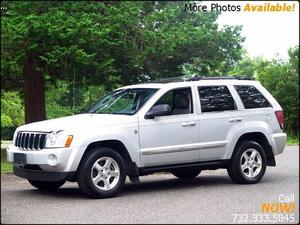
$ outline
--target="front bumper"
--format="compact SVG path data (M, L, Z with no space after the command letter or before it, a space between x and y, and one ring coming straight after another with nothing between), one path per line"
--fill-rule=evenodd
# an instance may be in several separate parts
M29 165L39 165L42 170L50 172L70 172L68 171L64 171L68 163L70 156L72 153L72 148L61 148L45 149L37 151L38 150L22 150L12 144L8 146L7 151L7 161L10 162L14 163L16 166L16 162L14 162L14 154L17 153L21 153L26 155L26 164ZM55 155L55 160L53 159L54 157Z
M73 180L74 176L75 176L75 172L46 172L42 170L37 170L25 169L24 167L16 165L14 165L13 170L14 174L20 177L30 180L45 181L49 182L53 182L69 180Z

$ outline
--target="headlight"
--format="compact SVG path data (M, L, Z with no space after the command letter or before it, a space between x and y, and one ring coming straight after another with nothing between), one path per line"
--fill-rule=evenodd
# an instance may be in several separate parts
M13 135L13 144L16 145L16 141L17 133L18 133L16 129Z
M52 132L46 136L46 143L45 148L57 148L68 147L70 146L73 139L73 136L71 135L67 135L65 132L61 130L62 131Z

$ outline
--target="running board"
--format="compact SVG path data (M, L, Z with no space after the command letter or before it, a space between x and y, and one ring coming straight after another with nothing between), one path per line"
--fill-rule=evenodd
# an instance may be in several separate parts
M157 172L169 172L176 169L187 168L198 168L202 170L213 170L221 168L226 168L228 165L230 161L231 160L215 160L213 161L205 161L188 163L178 164L172 164L159 166L143 167L138 168L139 170L139 175L145 175Z

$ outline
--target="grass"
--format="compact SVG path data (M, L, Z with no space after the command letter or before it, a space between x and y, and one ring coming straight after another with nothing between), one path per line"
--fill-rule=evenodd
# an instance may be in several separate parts
M12 142L10 141L5 141L1 140L1 173L3 173L12 172L13 168L13 164L6 161L6 150L7 146Z
M6 159L6 150L7 146L12 142L8 140L1 140L1 173L3 173L12 172L13 168L13 167L12 163L7 162ZM299 145L299 137L290 135L288 135L287 141L287 145Z
M287 145L299 145L299 136L294 136L288 135L287 140Z
M11 173L13 170L13 164L5 161L1 160L1 173Z

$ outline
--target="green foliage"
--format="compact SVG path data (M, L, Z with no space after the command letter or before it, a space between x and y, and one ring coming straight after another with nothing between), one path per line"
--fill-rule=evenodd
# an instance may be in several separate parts
M4 76L9 76L15 71L19 76L22 70L14 71L13 67L7 65L13 65L17 64L19 69L23 67L22 63L26 55L34 53L39 57L35 60L41 61L40 66L44 73L48 74L51 81L58 79L67 79L72 77L73 67L76 63L77 70L81 73L88 68L100 70L106 73L111 71L107 62L112 59L105 53L104 49L110 48L110 41L114 40L109 36L110 32L106 26L101 26L101 11L106 6L103 4L84 2L73 2L69 4L66 2L35 2L28 1L24 2L7 2L7 14L2 18L1 25L3 33L1 36L1 43L5 48L3 61L2 59ZM101 61L106 63L97 63L95 56L95 49L98 49L98 57L101 57ZM4 79L4 87L9 86ZM80 75L77 79L84 77ZM9 57L12 55L16 57Z
M289 61L284 61L278 58L270 61L262 58L256 58L252 59L246 56L240 61L241 62L228 73L231 75L247 75L254 78L258 79L267 90L272 94L282 107L283 109L285 121L285 129L292 135L299 134L299 65L299 46L289 49Z
M13 163L7 162L5 158L3 159L1 159L1 173L6 173L13 172Z
M298 64L294 63L299 61L299 47L297 47L289 50L289 62L282 62L281 60L275 59L267 64L263 69L259 71L257 77L261 82L272 94L278 101L282 107L284 112L285 122L286 129L291 132L295 132L298 133L299 121L299 75Z
M210 27L209 33L202 29L198 29L195 33L193 39L196 40L201 37L204 39L199 43L196 41L189 46L185 51L184 57L192 59L190 61L182 64L182 68L184 73L186 77L190 77L194 75L207 76L221 76L227 74L230 69L240 60L243 52L242 46L241 45L244 39L241 35L241 31L242 27L238 26L226 26L222 29L218 30L216 25L214 21L210 21L214 26ZM182 51L177 54L182 55Z
M11 127L13 126L13 122L10 116L5 115L1 115L1 126L6 127Z
M242 60L236 65L228 72L228 75L239 76L243 76L251 78L255 78L257 76L257 72L262 68L268 63L267 60L264 59L259 57L257 58L251 58L246 54L244 54Z
M53 85L48 85L46 93L46 106L47 118L49 119L61 117L71 115L75 113L79 113L83 111L88 108L91 104L100 99L105 93L105 88L102 86L90 85L86 87L75 87L74 98L74 105L73 102L73 88L72 83L64 81L60 81Z
M287 144L290 145L299 145L299 136L295 136L288 134L287 139Z
M20 125L24 123L24 108L22 100L19 93L15 91L11 91L7 92L3 91L1 93L1 128L10 127L15 127Z
M49 119L72 115L72 109L69 105L63 104L64 97L68 91L68 84L65 82L59 82L55 85L51 85L46 92L46 110L47 118Z
M104 2L16 1L6 1L4 6L8 9L1 16L1 82L2 86L1 101L2 110L1 115L1 127L18 126L24 122L24 108L21 100L24 94L13 90L21 90L24 84L23 73L25 59L30 55L34 55L34 66L44 75L46 82L46 110L48 118L54 118L80 112L102 96L105 92L123 85L146 81L153 79L166 77L199 75L203 76L234 75L246 75L258 79L273 95L279 102L284 110L287 129L291 132L298 132L299 110L299 66L299 47L294 48L289 51L290 60L286 62L276 59L269 61L262 58L252 59L243 54L242 44L244 39L241 35L241 26L228 26L218 29L217 20L219 13L215 12L187 12L183 10L184 2L168 2L160 1L132 2L126 1L120 2L108 1ZM73 94L73 84L75 84L74 97Z
M6 156L6 150L7 146L12 142L10 141L2 141L1 139L1 173L10 172L14 171L13 170L13 164L8 162L7 163ZM2 138L2 135L1 136Z
M160 77L180 76L187 71L204 75L226 72L231 64L240 59L243 39L240 35L241 27L225 27L220 31L216 22L219 13L209 12L190 13L183 10L184 2L55 2L40 2L26 1L24 2L7 2L7 13L3 16L1 24L2 31L1 40L4 51L1 59L4 88L12 89L13 83L8 82L7 77L19 81L14 85L20 86L21 84L18 78L22 75L23 61L27 54L34 53L38 56L37 60L48 81L64 80L71 81L75 72L77 82L85 85L94 84L103 84L111 89L121 85L139 82Z

